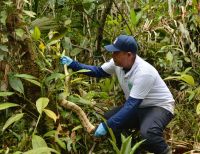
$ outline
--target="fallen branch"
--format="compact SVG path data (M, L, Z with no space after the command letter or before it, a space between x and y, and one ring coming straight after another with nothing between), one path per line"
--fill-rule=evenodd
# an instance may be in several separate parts
M71 110L77 114L81 123L88 133L94 132L93 131L95 128L95 126L91 124L85 113L79 106L72 102L68 101L64 99L63 99L60 104L65 108Z
M60 105L67 109L71 110L77 114L79 119L80 120L82 125L86 130L88 133L92 133L95 129L95 126L91 124L85 113L78 105L63 98L62 100L61 98ZM70 78L69 79L69 74L67 70L67 67L68 66L64 65L64 69L66 77L65 80L65 91L69 92L68 86Z

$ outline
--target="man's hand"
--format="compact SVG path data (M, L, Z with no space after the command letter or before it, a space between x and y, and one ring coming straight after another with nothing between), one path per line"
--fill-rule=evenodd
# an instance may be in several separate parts
M100 137L106 135L107 131L105 124L102 123L101 122L95 132L94 136L96 137Z
M66 64L68 67L73 61L70 57L66 56L62 56L60 59L60 63L64 65Z

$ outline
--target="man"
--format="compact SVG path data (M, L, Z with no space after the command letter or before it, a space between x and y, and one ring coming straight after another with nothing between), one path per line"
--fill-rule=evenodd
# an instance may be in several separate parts
M137 43L134 37L126 35L121 35L116 38L113 44L105 46L105 48L107 51L112 53L112 59L108 62L104 63L101 67L87 65L74 61L70 58L65 56L61 58L61 63L66 64L75 71L82 69L87 69L91 71L84 73L87 75L97 77L108 77L114 74L117 76L120 85L125 95L126 100L122 107L115 108L104 115L107 120L107 126L111 128L115 135L117 142L119 147L121 143L120 133L130 129L134 129L139 130L142 138L146 139L144 145L145 149L156 154L167 154L171 153L170 150L163 137L163 131L167 124L172 120L174 111L174 101L173 97L168 88L164 82L155 68L137 55L138 49ZM107 129L105 123L100 123L98 127L95 132L95 136L98 137L105 135L107 133Z

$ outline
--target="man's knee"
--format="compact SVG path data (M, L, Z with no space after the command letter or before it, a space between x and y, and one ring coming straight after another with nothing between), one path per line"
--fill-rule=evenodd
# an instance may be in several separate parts
M145 129L141 129L140 132L142 138L147 140L151 140L149 141L154 140L154 138L158 136L162 137L162 132L157 130L158 129L151 128L147 128L149 129L143 128Z

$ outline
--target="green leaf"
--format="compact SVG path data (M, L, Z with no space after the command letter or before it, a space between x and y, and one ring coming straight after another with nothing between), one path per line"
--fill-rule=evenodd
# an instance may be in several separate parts
M13 4L13 2L11 1L4 1L4 5L5 4L8 6L12 6Z
M167 77L163 80L168 80L179 79L179 76L170 76L168 77Z
M196 110L197 115L200 115L200 103L198 103Z
M195 97L195 93L196 92L193 91L189 92L190 94L188 98L189 102Z
M180 78L180 79L193 86L195 85L194 79L191 75L183 74L182 74Z
M126 138L125 138L123 142L122 143L121 150L119 151L123 154L130 154L131 149L131 145L132 137L130 136Z
M50 39L48 44L46 45L49 46L56 43L51 43L53 42L59 42L60 40L61 39L66 36L66 35L68 32L67 27L66 29L61 32L60 32L55 35L52 35L54 36Z
M4 45L0 45L0 51L3 51L8 52L8 46Z
M0 104L0 110L6 109L11 107L20 106L18 104L10 103L4 103Z
M22 113L14 115L8 119L2 129L2 131L5 131L10 125L19 120L23 117L24 113Z
M24 37L22 36L26 33L25 32L23 29L19 28L14 30L16 31L15 32L17 36L21 38L22 37Z
M136 14L133 8L132 10L131 8L130 13L131 23L134 25L138 24L137 23Z
M171 52L168 52L166 55L166 59L171 63L173 60L173 56Z
M70 56L77 56L82 50L79 48L75 48L70 52Z
M192 52L196 52L197 50L197 49L194 42L193 41L190 45L190 50L191 48Z
M41 87L41 83L35 80L29 79L24 79L26 80L40 87Z
M137 25L143 14L143 12L141 11L137 13L136 18L136 25Z
M56 80L59 79L64 79L65 77L65 75L61 73L52 73L50 76L45 79L45 84L49 85L49 82L54 79Z
M39 148L31 150L28 151L23 153L24 154L44 154L52 152L52 153L61 154L59 152L51 148L47 147L42 147L40 148Z
M0 12L0 22L4 25L6 25L7 13L7 11L3 10Z
M37 135L33 135L32 138L32 145L33 149L37 149L43 147L47 147L47 145L44 139L41 137Z
M56 132L58 131L52 130L50 131L46 133L45 133L43 137L54 137Z
M110 141L112 145L114 150L115 150L116 154L120 154L120 152L115 142L110 139L108 140Z
M68 137L67 140L67 150L70 151L71 151L72 147L71 148L72 143L73 143L71 138Z
M9 76L9 83L12 88L17 91L23 94L24 94L24 88L22 82L19 78L13 76Z
M124 135L122 133L121 135L121 139L122 143L125 142L126 139Z
M23 14L24 13L29 16L34 18L36 14L35 12L31 11L23 10Z
M195 85L194 78L190 75L185 74L181 74L181 76L170 76L164 79L165 80L169 80L173 79L171 80L176 79L177 80L181 80L189 84L190 85L194 86Z
M71 130L73 131L84 128L81 126L83 125L79 125L75 127Z
M55 139L55 143L56 141L59 145L61 147L66 150L66 144L60 139L56 137ZM67 143L69 143L68 141ZM70 150L69 149L69 151L70 151Z
M52 111L47 109L43 109L43 110L46 114L47 116L54 120L55 123L57 118L57 117L55 113Z
M191 59L188 57L184 57L184 60L189 63L190 61L191 63Z
M43 109L48 105L49 101L49 99L45 97L43 97L39 98L36 102L36 106L39 113L42 114Z
M35 25L34 30L32 34L32 38L36 41L40 39L41 33L38 27L36 26Z
M10 96L14 94L14 92L0 92L0 97Z
M131 151L130 154L134 154L136 150L145 140L143 140L137 143L133 146Z
M40 87L41 87L41 84L37 81L36 80L37 78L31 75L27 74L16 74L13 76L20 78L21 78L30 82Z
M184 70L184 74L185 74L191 70L192 68L193 67L189 67Z
M68 20L64 21L64 26L67 27L70 23L71 25L71 20L69 18Z
M37 79L37 78L31 75L27 74L16 74L13 76L25 79Z
M62 44L64 48L65 49L70 51L71 49L72 51L72 45L71 41L69 37L64 37L62 40Z

